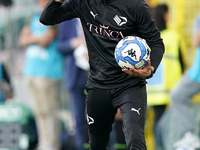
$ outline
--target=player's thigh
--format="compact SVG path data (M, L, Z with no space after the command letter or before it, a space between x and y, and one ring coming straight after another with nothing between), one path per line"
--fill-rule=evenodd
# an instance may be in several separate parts
M121 111L122 118L123 124L123 129L127 146L127 149L133 150L132 149L142 150L146 150L145 137L144 133L146 116L146 107L147 101L146 88L146 84L135 87L137 86L134 86L130 87L125 90L118 96L117 101L119 98L123 102L119 103L119 107Z
M144 86L132 87L131 87L125 91L121 94L120 98L122 102L125 101L125 103L123 103L118 107L120 108L123 122L123 127L124 131L128 129L131 126L136 123L142 128L144 128L146 119L146 112L147 98L146 89L146 85L142 85Z
M101 137L109 134L112 128L112 124L114 121L114 117L116 113L116 108L113 107L111 102L109 99L109 91L104 89L91 89L86 91L88 91L88 92L86 100L86 112L89 131L93 136L96 136Z

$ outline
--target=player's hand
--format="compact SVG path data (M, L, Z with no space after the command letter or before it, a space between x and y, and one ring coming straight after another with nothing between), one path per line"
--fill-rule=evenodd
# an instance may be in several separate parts
M138 77L149 77L151 74L151 68L153 72L154 71L154 67L152 66L151 65L150 58L147 62L147 63L143 68L137 69L133 67L132 67L129 69L126 68L121 70L131 75Z
M78 48L80 45L84 43L84 38L82 37L75 37L71 39L70 44L71 42L71 47L74 49Z
M53 1L60 2L61 2L61 3L65 1L63 0L55 0Z

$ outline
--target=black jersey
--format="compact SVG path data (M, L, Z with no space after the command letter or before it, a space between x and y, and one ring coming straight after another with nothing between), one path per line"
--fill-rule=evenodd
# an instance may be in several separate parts
M142 82L146 82L145 78L136 77L123 72L116 62L114 56L114 52L116 44L123 38L131 35L138 36L146 40L151 49L151 65L156 69L161 61L164 51L164 45L159 32L154 23L150 10L148 6L144 0L68 0L68 2L62 4L62 3L51 0L47 5L44 10L41 16L40 20L43 24L48 25L53 25L76 17L80 18L84 32L89 54L89 59L90 69L88 77L88 83L96 87L101 88L114 88L130 84L137 84Z

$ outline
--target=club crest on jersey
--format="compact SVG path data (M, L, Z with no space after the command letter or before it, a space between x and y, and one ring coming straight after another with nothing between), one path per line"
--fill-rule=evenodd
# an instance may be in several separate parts
M122 25L127 23L127 18L126 17L122 17L122 16L115 15L115 17L113 18L116 23L120 26L122 26Z

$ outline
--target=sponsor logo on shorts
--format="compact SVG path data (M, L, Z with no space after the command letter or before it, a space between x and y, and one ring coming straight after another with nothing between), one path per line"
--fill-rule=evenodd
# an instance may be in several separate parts
M131 111L133 111L137 112L138 115L140 115L140 112L138 112L142 109L140 108L138 109L132 108L131 107Z
M88 113L87 115L87 121L88 125L94 124L94 119L92 117L88 116Z

